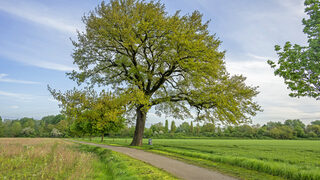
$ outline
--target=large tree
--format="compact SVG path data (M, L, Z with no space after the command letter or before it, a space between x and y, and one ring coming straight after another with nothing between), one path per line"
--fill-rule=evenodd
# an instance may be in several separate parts
M228 123L240 123L248 121L260 108L252 98L258 94L257 87L246 86L244 82L246 78L242 76L230 76L226 70L224 60L225 52L218 49L222 42L208 31L209 22L203 22L202 15L198 11L185 15L180 15L180 10L170 16L165 10L165 6L158 1L122 0L111 0L109 4L102 2L94 11L83 17L86 31L78 33L78 39L72 42L75 48L73 53L74 63L80 69L69 74L70 78L76 81L80 84L86 82L90 85L97 85L111 88L118 93L136 92L137 99L129 102L135 111L136 125L134 136L131 145L141 145L147 113L151 107L155 106L157 113L165 113L176 118L195 118L199 120L220 121Z
M307 96L312 97L318 99L320 98L320 80L319 82L320 74L320 0L305 0L305 11L309 17L308 19L303 19L302 22L305 27L303 31L307 35L308 39L308 45L302 46L297 44L291 45L293 44L287 41L282 49L279 45L275 45L275 49L278 55L279 59L277 63L270 60L268 62L272 68L276 68L274 74L284 78L284 82L291 91L290 96L294 97Z

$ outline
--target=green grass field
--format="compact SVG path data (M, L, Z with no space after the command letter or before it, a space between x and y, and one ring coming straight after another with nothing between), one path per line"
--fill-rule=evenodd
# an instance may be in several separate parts
M161 170L153 167L143 162L136 160L124 155L102 148L85 145L79 145L75 143L67 142L60 139L40 138L0 138L0 179L65 179L97 179L112 180L116 179L127 180L135 180L146 179L159 180L166 179L171 180L176 178Z
M170 156L190 162L198 165L216 169L222 172L244 179L295 179L304 180L320 179L320 141L296 140L220 140L198 139L153 139L153 146L145 145L139 148ZM103 143L107 144L128 145L131 139L106 139ZM95 142L99 142L99 139L94 139ZM147 140L144 140L144 144L147 144Z

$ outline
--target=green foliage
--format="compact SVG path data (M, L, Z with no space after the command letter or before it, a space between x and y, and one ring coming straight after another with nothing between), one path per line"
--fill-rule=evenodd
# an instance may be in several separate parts
M125 1L115 0L107 4L103 2L93 11L82 18L86 28L83 34L79 32L77 41L72 41L75 48L73 55L74 62L80 70L68 73L69 77L80 84L86 82L90 85L112 86L117 93L135 92L140 97L128 102L137 108L143 107L146 113L152 106L156 106L157 113L164 113L182 119L189 117L200 120L217 121L222 121L235 124L249 121L261 107L252 99L258 94L257 87L246 86L244 82L246 78L242 76L230 76L225 67L224 58L225 52L218 51L221 42L218 38L210 34L208 28L209 22L203 22L201 13L197 11L187 15L180 15L180 10L170 16L165 10L164 5L157 1L124 0ZM196 109L197 115L193 117L191 111ZM141 119L137 121L145 121Z
M127 97L118 97L114 95L109 92L102 91L98 94L92 89L78 90L76 89L70 90L64 93L58 92L49 88L49 90L56 100L57 99L60 103L60 107L62 107L62 111L67 117L67 119L71 125L71 130L77 133L87 134L91 135L96 134L102 135L103 139L104 134L119 131L124 125L125 118L121 115L125 112ZM62 122L65 124L59 123L60 127L63 126L67 126L67 122Z
M46 116L44 117L40 120L35 120L32 118L25 117L20 119L14 120L7 120L7 119L1 124L0 122L0 136L9 137L51 137L53 133L51 133L54 128L58 129L60 133L61 132L59 136L62 137L71 135L70 132L69 127L65 124L66 120L61 118L61 117L65 117L62 115L49 115L51 116ZM48 121L48 117L50 119L58 119L58 121Z
M314 125L320 125L320 120L314 120L316 121L312 121L311 124Z
M199 123L197 123L196 128L196 135L199 135L200 131L200 127Z
M294 119L296 120L286 120L284 124L285 125L289 127L293 130L294 136L300 137L304 137L305 135L304 128L305 130L305 124L298 119Z
M320 137L320 125L308 125L306 131L310 133L314 133L316 135L315 138L316 136Z
M176 132L180 132L188 134L190 131L190 126L188 122L184 122L177 128Z
M16 137L20 135L22 127L20 122L16 121L14 123L13 121L11 128L10 127L11 136Z
M165 133L168 133L169 131L169 124L167 119L165 122L165 128L164 129Z
M21 119L20 118L20 122L22 126L22 128L31 127L29 128L34 128L35 124L35 120L32 118L25 117Z
M193 134L194 132L193 122L191 120L190 127L190 133Z
M175 121L172 121L171 124L170 132L173 133L177 132L176 131L176 128Z
M163 134L165 132L165 128L161 122L151 125L150 130L155 134Z
M205 123L201 128L201 132L212 132L210 133L215 132L215 125L212 123Z
M289 127L285 126L280 126L282 127L276 127L270 130L270 136L276 139L292 139L293 137L293 132Z
M279 45L274 46L277 53L279 58L277 64L269 60L268 62L272 68L275 68L275 75L283 77L287 86L291 91L290 96L294 97L307 96L319 99L320 93L320 83L319 79L320 73L320 66L319 62L320 54L320 0L305 0L305 11L310 18L301 20L304 26L305 26L303 32L307 34L308 40L308 46L293 45L289 42L287 42L282 49Z
M43 117L42 120L43 121L47 124L56 124L60 122L60 121L65 119L65 116L63 114L60 114L56 115L51 115Z
M1 116L0 117L0 136L1 138L4 134L4 124L3 124Z
M31 127L26 127L22 129L21 132L21 136L30 137L34 137L35 135L35 130Z

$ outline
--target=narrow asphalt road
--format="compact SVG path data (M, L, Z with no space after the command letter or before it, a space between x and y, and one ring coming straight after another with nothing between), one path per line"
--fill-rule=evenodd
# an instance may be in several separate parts
M150 164L155 167L162 169L170 173L179 178L187 180L235 180L235 178L224 175L218 172L213 171L200 167L193 165L180 161L163 156L141 150L131 148L115 146L105 145L85 142L79 141L71 141L75 142L90 145L96 146L109 149L113 151L119 152L127 155L131 157L142 161Z

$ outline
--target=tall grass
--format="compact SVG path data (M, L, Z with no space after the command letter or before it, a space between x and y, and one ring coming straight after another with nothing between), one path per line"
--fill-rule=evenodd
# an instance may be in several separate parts
M92 177L94 170L92 164L90 163L96 159L92 154L75 151L70 148L70 144L54 139L38 139L16 138L0 138L0 179L87 179Z
M102 148L85 145L78 145L74 143L64 141L59 139L31 138L0 138L0 179L54 179L63 180L68 179L73 180L84 179L123 180L138 180L142 179L151 180L174 180L176 178L165 172L140 161L136 160L124 155Z

